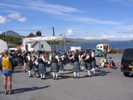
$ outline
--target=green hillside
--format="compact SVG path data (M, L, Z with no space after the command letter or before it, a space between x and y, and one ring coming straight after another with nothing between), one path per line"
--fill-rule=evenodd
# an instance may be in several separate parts
M9 44L13 44L20 45L22 42L22 38L20 37L16 37L8 36L0 35L0 39L4 40L5 41Z

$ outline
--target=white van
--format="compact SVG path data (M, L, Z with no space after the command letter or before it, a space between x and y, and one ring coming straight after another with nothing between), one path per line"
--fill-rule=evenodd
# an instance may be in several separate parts
M19 49L15 48L10 48L8 49L9 53L13 53L17 51Z
M109 44L97 44L96 47L96 49L102 50L104 52L105 49L107 49L107 52L110 52L111 48Z
M77 51L75 50L81 51L81 47L79 46L75 46L77 47L71 47L70 50L73 51Z

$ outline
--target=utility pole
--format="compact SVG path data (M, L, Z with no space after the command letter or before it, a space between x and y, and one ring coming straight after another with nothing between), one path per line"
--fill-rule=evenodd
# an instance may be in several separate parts
M61 40L60 42L60 51L61 49ZM62 34L59 35L62 36Z
M5 40L5 31L4 33L4 42Z
M66 51L66 35L64 33L64 51Z
M54 44L54 49L56 52L55 40L55 38L53 42L54 42L53 46ZM55 36L55 32L54 27L52 28L53 32L53 36Z

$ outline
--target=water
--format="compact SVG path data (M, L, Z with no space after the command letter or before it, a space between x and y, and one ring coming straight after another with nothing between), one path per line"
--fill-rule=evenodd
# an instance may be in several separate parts
M83 49L95 48L97 44L109 44L111 47L112 48L123 50L125 50L127 48L133 48L133 41L114 41L110 42L92 42L82 43L72 44L64 46L56 46L56 50L70 50L70 47L75 46L79 46Z

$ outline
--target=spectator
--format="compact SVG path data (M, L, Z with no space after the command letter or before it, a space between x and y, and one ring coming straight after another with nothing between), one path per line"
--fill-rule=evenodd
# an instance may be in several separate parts
M113 61L112 57L109 57L108 62L108 68L110 68L117 69L117 68L114 61Z
M104 58L101 63L100 61L100 65L97 67L100 69L104 69L105 65L105 63Z
M107 53L108 53L107 49L104 49L104 54L105 60L107 57Z
M7 83L8 81L9 93L10 94L12 94L12 59L9 55L7 50L5 50L4 53L4 55L1 60L2 66L2 71L4 83L4 90L5 96L7 93Z

